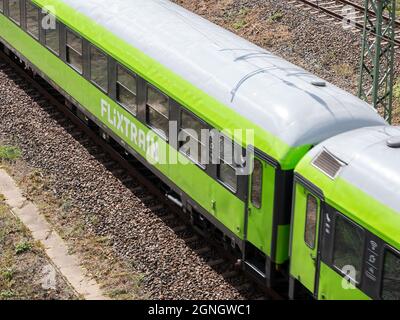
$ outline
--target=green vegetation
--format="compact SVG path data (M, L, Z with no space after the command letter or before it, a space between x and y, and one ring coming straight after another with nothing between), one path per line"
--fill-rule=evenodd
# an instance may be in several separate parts
M281 11L277 11L275 12L269 17L269 21L273 22L277 22L281 21L284 15L283 14Z
M21 155L21 152L19 148L12 146L1 146L0 144L0 161L3 160L8 160L10 161L18 159Z
M235 22L233 22L232 26L235 30L239 30L243 28L247 25L246 18L250 10L249 8L242 8L237 15L237 18Z
M345 63L341 63L343 64L334 65L332 68L334 72L338 75L342 77L351 78L355 73L355 71L349 64Z
M15 246L15 253L17 254L21 254L26 252L30 250L31 250L32 246L29 242L23 241L19 243Z
M237 21L235 21L232 25L232 26L235 30L239 30L245 27L246 23L242 18L241 20Z
M44 267L48 265L48 259L39 243L35 243L28 229L14 216L6 205L0 201L0 300L27 299L51 300L76 298L74 294L64 281L57 278L57 290L47 289L42 287Z
M8 299L13 298L15 294L14 293L12 290L4 290L0 291L0 299Z
M15 272L12 268L8 268L2 271L2 278L5 280L9 282L13 279L14 273Z

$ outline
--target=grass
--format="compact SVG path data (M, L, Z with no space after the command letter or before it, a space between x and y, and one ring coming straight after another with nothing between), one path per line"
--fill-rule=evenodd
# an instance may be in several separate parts
M15 293L11 290L4 290L0 291L0 299L10 299L14 297L15 295Z
M235 21L232 25L232 26L235 30L239 30L244 28L246 26L246 22L242 19L241 19L237 21Z
M14 146L1 146L0 144L0 160L6 160L11 161L16 160L21 157L21 152L19 148Z
M242 8L238 13L236 19L232 24L232 27L236 30L240 30L246 27L247 23L246 21L246 17L250 10L249 8Z
M94 278L99 284L105 295L109 296L113 299L131 300L132 299L145 298L145 294L141 291L141 287L143 276L136 271L131 263L117 256L113 250L111 237L97 235L91 231L88 227L99 223L99 217L95 214L88 212L84 214L77 208L73 205L74 199L71 199L67 196L60 198L55 197L52 192L48 192L51 188L53 178L45 175L42 171L25 168L26 165L22 160L10 166L10 173L15 176L17 170L24 173L16 179L23 192L28 195L30 199L34 201L40 211L68 245L68 252L79 255L83 267L88 271L88 276ZM27 253L18 255L19 257L32 254L28 251Z
M355 72L352 67L349 64L345 63L341 63L343 64L334 65L332 68L334 72L338 75L342 77L350 78L351 77L355 74Z
M9 282L12 280L15 272L15 270L11 268L6 268L6 269L2 271L2 275L1 275L3 279Z
M32 249L32 245L28 242L27 241L23 241L19 243L15 246L15 253L17 254L21 254L31 250Z
M278 11L274 12L269 18L269 21L274 22L278 22L282 20L283 16L284 16L282 12Z
M49 261L42 248L35 242L27 228L23 225L21 221L14 216L6 205L0 201L0 300L27 299L37 299L41 300L46 299L54 300L59 299L69 299L74 298L74 294L64 282L59 277L57 283L57 290L46 289L42 287L44 267L48 266Z

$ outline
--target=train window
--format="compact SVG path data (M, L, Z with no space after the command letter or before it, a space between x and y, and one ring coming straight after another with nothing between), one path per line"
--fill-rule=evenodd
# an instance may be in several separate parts
M90 46L90 77L91 81L98 85L102 89L107 92L108 90L108 60L106 55L94 46Z
M226 163L222 158L221 162L218 166L218 177L220 181L221 181L228 186L234 191L238 190L237 189L237 180L235 168L233 168L230 164Z
M147 94L146 113L147 123L154 129L167 139L168 139L169 129L169 101L168 97L156 89L150 86L147 86Z
M67 35L66 56L66 60L69 65L70 65L79 72L82 73L82 39L69 30L67 30Z
M185 141L180 141L180 151L183 153L194 162L198 164L204 168L202 156L205 157L207 152L205 144L201 141L202 135L202 130L207 128L205 124L187 111L182 110L181 115L181 132L183 132L186 139ZM189 129L193 130L191 133Z
M27 1L26 4L26 16L27 30L31 35L37 39L39 38L39 9L33 4L29 1Z
M45 45L51 50L58 55L59 54L60 42L60 37L59 26L57 22L52 28L48 28L44 29L45 39ZM55 19L55 17L52 18Z
M313 249L315 248L316 230L317 221L318 209L318 202L316 198L312 195L310 193L307 198L306 216L305 229L305 241L308 246Z
M136 76L131 73L122 66L118 65L117 68L117 101L124 106L136 116L137 110L137 101L136 97L137 93L137 83Z
M387 300L400 300L400 256L395 254L391 251L387 250L385 254L384 263L384 267L382 283L382 291L381 295L382 299Z
M234 154L235 150L233 142L229 139L221 135L220 140L220 162L218 166L217 172L217 176L219 180L229 187L234 191L238 190L237 189L237 181L236 168L239 167L235 163L235 159Z
M9 17L15 22L19 25L20 25L21 19L21 13L20 0L9 0Z
M4 12L4 1L2 0L0 0L0 12Z
M261 208L262 200L262 188L263 168L262 163L258 159L254 159L254 167L252 175L251 192L251 201L253 206L257 208Z
M338 270L356 283L360 283L361 275L362 261L364 242L364 233L362 229L351 222L340 214L338 214L336 219L335 228L334 250L333 259L333 264Z

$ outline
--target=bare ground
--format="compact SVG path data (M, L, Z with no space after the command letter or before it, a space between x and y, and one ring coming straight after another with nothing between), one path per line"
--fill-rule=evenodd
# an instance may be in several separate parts
M19 220L12 213L3 201L2 195L0 193L0 300L20 299L41 300L66 300L79 298L71 287L60 274L56 271L40 245L34 241L30 233ZM50 272L54 272L54 278Z
M71 253L75 253L80 257L83 268L87 271L86 275L97 280L107 297L120 300L129 299L143 299L147 297L140 292L140 286L141 276L128 264L116 256L110 246L109 239L95 234L88 228L82 218L81 214L76 208L72 208L68 199L58 199L52 195L49 182L41 170L31 168L25 161L19 159L15 161L3 161L3 166L13 177L19 185L27 199L35 202L41 212L67 243ZM10 299L20 298L24 299L41 298L40 293L35 295L32 291L27 291L25 295L10 295ZM79 299L74 293L73 295L49 297L53 299ZM22 230L24 235L29 233L20 222L16 221L18 228ZM16 260L15 266L24 265L25 261ZM1 202L0 205L0 230L2 229L1 220ZM3 247L14 248L9 242ZM20 273L30 275L25 268ZM25 279L28 284L31 279Z

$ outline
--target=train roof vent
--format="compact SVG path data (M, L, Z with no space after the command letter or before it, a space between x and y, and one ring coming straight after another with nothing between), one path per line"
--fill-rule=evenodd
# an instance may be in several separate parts
M322 150L319 154L312 162L313 165L320 170L325 174L330 177L330 178L335 179L338 174L343 166L346 164L339 160L331 154L326 150Z
M312 81L311 84L317 87L326 87L326 83L325 81L321 81L315 80L316 81Z
M392 148L400 148L400 136L395 136L397 137L393 137L387 140L387 145Z

